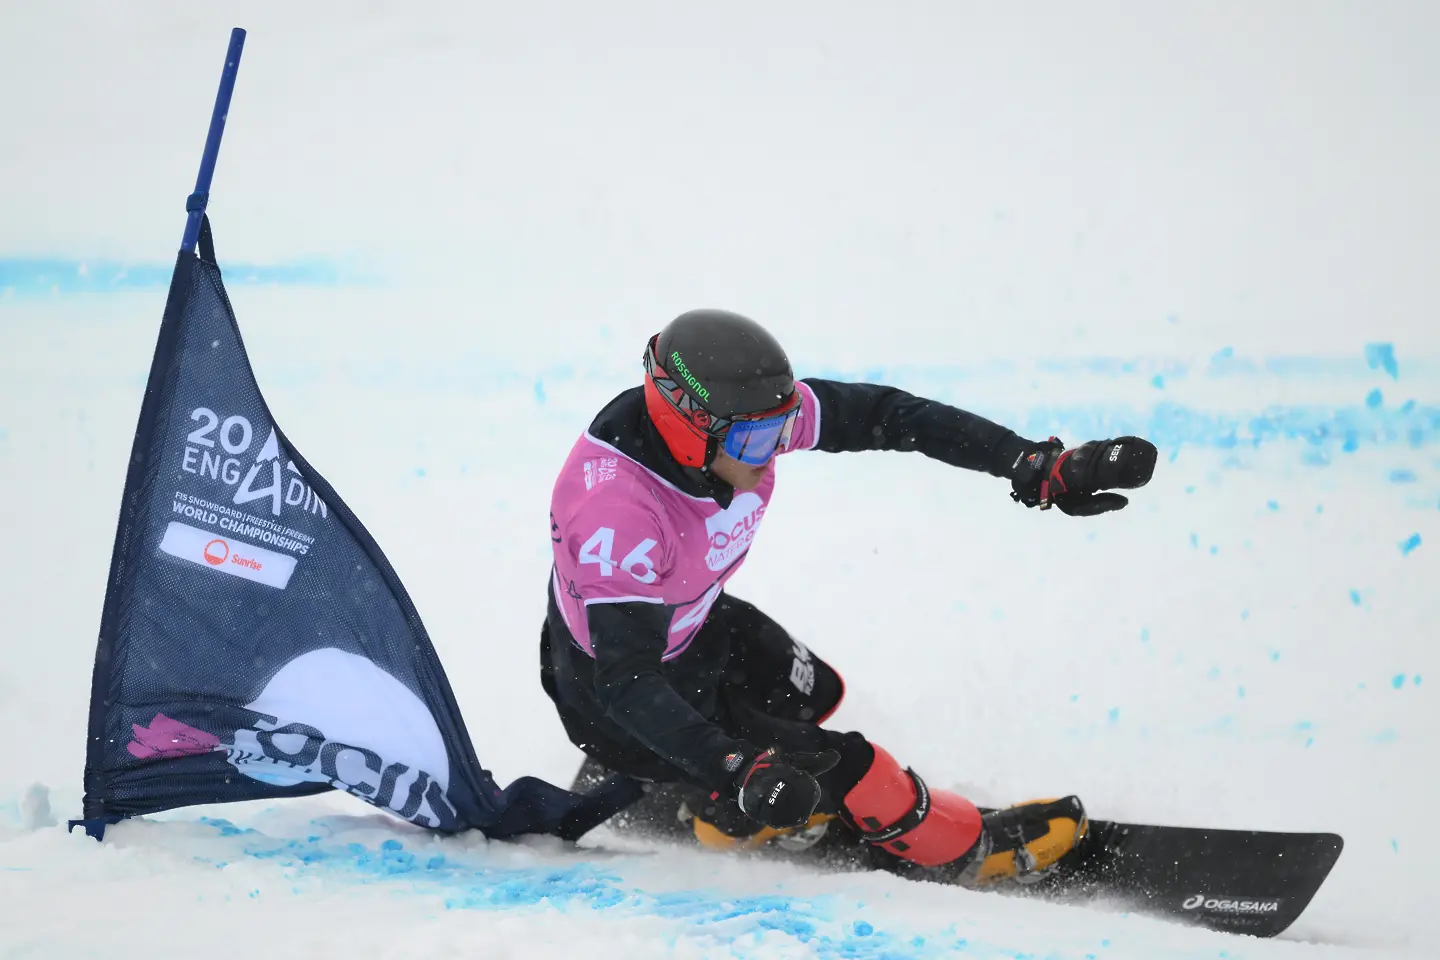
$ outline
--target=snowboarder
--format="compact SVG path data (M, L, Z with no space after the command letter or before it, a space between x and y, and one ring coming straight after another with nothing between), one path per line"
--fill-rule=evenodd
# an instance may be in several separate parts
M838 673L759 609L723 589L743 563L766 513L776 479L775 456L796 451L906 450L1010 481L1012 498L1025 506L1087 516L1123 508L1128 499L1107 490L1141 487L1150 480L1158 451L1135 436L1091 442L1067 450L1056 438L1034 442L980 416L888 386L795 378L777 339L752 319L719 310L697 310L680 315L648 341L643 356L644 382L612 399L575 443L553 488L550 526L554 560L541 639L541 678L570 739L603 768L656 784L679 784L688 792L695 837L711 847L751 847L778 837L799 840L836 817L865 842L907 868L946 870L953 883L1039 875L1073 847L1087 827L1082 805L1073 797L984 811L957 793L933 788L860 732L838 732L821 725L839 704L845 688Z

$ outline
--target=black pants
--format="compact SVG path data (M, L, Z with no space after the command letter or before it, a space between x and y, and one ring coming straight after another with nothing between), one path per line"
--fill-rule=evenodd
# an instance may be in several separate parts
M729 650L721 668L710 680L717 688L706 715L731 735L761 747L775 747L782 751L817 752L832 748L841 754L841 763L820 778L823 796L818 812L836 813L843 798L868 769L874 753L861 734L836 732L818 725L836 709L845 691L838 672L791 637L783 627L752 604L722 592L690 647L694 651ZM650 782L688 784L687 774L649 751L641 742L621 732L615 724L591 719L563 699L556 687L550 647L550 619L542 631L542 684L555 703L570 740L605 768ZM737 814L737 825L749 822L722 797L719 809L710 809L708 818L723 828ZM697 784L689 784L708 798L710 792Z

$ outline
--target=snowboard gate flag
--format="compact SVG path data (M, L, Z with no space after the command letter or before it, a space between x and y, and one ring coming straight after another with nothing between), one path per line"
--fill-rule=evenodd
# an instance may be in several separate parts
M449 832L477 829L494 838L534 832L575 838L635 799L639 786L621 777L584 796L526 776L502 790L479 763L438 657L407 593L380 548L331 486L297 451L273 420L253 375L214 255L204 207L244 33L234 31L183 245L173 274L129 463L104 603L92 684L82 821L97 839L118 819L187 805L298 796L339 789L421 826Z

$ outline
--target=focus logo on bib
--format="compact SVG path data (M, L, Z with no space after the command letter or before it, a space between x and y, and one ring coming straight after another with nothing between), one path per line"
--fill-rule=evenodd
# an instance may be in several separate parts
M744 492L734 497L729 508L706 519L706 530L709 537L706 563L709 570L716 571L723 569L749 548L766 509L765 504L757 494Z

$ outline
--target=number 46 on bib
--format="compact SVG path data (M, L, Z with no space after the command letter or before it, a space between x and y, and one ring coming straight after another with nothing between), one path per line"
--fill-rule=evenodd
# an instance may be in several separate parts
M654 562L649 553L658 543L653 539L644 539L626 554L618 564L613 560L615 529L608 527L599 527L581 547L578 557L579 564L599 564L602 576L612 576L617 567L642 584L652 584L657 578Z

